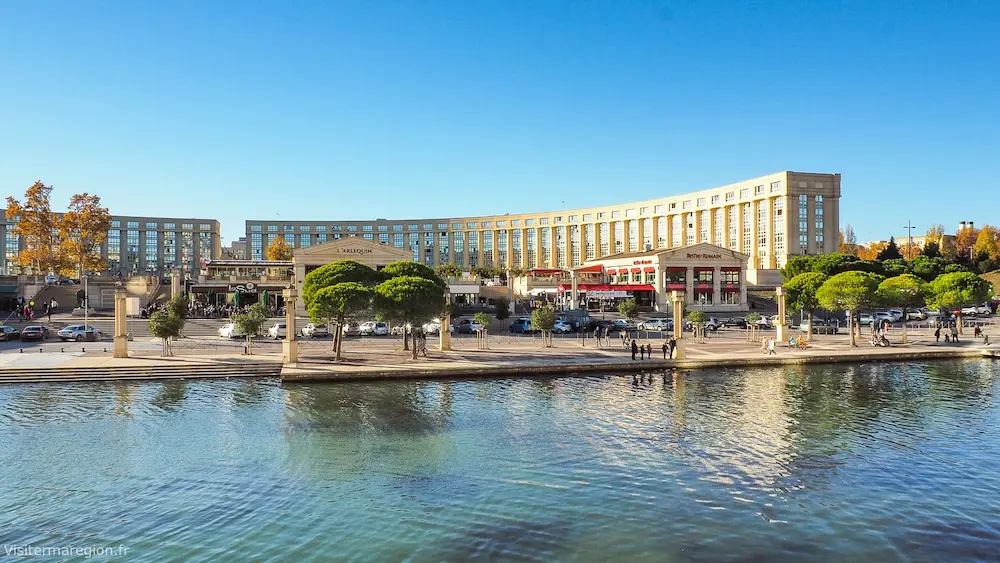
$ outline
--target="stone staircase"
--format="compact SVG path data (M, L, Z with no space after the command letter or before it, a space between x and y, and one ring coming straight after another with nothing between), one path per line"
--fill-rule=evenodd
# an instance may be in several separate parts
M46 285L32 298L35 303L35 313L37 317L41 317L44 313L44 304L53 298L58 302L57 312L65 313L72 311L76 304L76 292L82 289L82 285Z
M86 366L14 368L0 368L0 384L11 383L74 382L143 380L188 379L214 379L280 377L281 364L277 362L242 362L204 366L181 365L175 366L161 365L98 367Z

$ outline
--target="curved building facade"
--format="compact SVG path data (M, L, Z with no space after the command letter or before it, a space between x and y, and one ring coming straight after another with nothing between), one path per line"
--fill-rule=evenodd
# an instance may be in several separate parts
M632 203L556 211L485 216L359 221L273 221L247 220L246 227L248 258L259 261L271 240L282 236L291 247L301 248L352 236L411 251L413 259L431 266L452 263L467 269L479 266L555 269L570 269L597 258L617 254L708 243L748 255L747 282L770 286L781 282L778 271L791 255L836 253L839 243L839 202L841 191L841 175L785 171L714 188Z

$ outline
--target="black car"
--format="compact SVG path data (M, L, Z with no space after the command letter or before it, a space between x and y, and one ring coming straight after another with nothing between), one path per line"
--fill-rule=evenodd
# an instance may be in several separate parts
M0 341L7 341L19 338L20 334L17 328L5 325L0 327Z
M742 317L733 317L735 318L730 318L723 321L723 326L728 327L746 328L747 324L746 319Z
M44 340L50 338L50 331L45 327L37 325L32 325L24 328L20 334L20 338L24 341L33 340Z

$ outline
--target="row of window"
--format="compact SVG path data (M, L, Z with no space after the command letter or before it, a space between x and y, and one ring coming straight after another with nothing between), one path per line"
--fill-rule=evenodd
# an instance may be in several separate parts
M145 222L142 230L157 230L161 229L159 222ZM140 222L136 221L127 221L125 225L125 229L140 229ZM162 222L162 230L176 230L176 223L172 222ZM198 231L213 231L212 224L198 224ZM194 223L181 223L181 230L191 231L194 230ZM122 222L119 220L111 220L110 225L112 229L122 228Z

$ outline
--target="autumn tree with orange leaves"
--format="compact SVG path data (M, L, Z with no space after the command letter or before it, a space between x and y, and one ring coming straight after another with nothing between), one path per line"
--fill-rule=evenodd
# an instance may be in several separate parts
M100 197L86 193L72 195L67 211L63 216L60 222L61 251L67 262L63 273L82 270L79 275L87 271L100 271L105 269L106 261L101 254L101 245L106 241L111 222L111 217L108 209L101 206Z
M13 225L12 232L23 240L24 248L17 256L17 264L21 266L31 266L42 272L53 273L61 271L65 263L61 254L58 234L60 219L51 209L50 198L52 187L44 185L41 181L37 181L26 190L23 203L11 196L6 197L7 208L6 213L7 220Z

